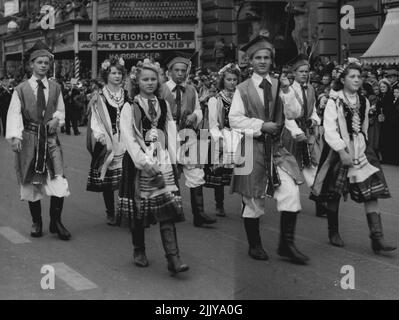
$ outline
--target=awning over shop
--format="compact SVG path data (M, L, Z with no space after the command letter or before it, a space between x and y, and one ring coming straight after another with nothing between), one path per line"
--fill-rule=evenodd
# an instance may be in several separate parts
M365 64L375 65L384 64L390 65L391 64L399 64L399 43L398 39L399 31L399 7L387 9L388 11L385 22L377 37L367 51L360 57L361 61Z

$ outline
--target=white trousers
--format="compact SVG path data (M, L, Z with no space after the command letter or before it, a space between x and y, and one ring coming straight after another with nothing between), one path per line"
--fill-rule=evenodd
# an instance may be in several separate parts
M183 169L183 173L185 177L185 185L189 188L195 188L205 184L204 175L204 170L200 168L194 168L196 167L191 168L188 166L184 166Z
M61 176L57 176L52 180L48 174L45 184L36 184L38 185L30 184L20 185L21 200L29 201L34 202L43 199L44 195L51 196L60 197L68 197L70 194L68 183L66 179Z
M292 177L288 175L285 171L278 167L277 166L277 170L281 181L281 185L275 190L274 194L274 198L277 202L277 210L280 212L284 211L291 212L297 212L301 210L299 187L295 182ZM245 206L242 214L243 218L258 218L264 214L265 208L265 198L250 198L244 196L242 200Z

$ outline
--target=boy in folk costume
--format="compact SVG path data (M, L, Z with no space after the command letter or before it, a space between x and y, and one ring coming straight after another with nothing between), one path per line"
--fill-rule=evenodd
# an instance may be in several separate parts
M7 120L7 132L6 137L11 142L12 148L16 155L16 169L18 181L20 185L21 200L28 201L33 223L31 233L31 237L42 237L41 200L45 194L51 197L50 208L50 233L57 233L60 239L69 240L71 236L61 222L61 214L63 207L64 198L70 195L67 181L64 176L62 152L56 129L64 123L65 115L65 108L60 87L56 82L47 79L46 75L49 69L53 56L42 42L37 42L29 51L29 60L33 73L32 77L16 87L11 100Z
M298 185L303 183L302 175L295 159L282 145L280 141L281 130L284 123L284 114L289 119L294 119L299 115L301 110L295 102L295 96L293 90L289 88L289 80L283 76L280 81L270 77L269 71L274 59L274 48L267 38L258 36L242 48L247 54L254 71L252 77L239 85L234 95L229 115L230 126L237 130L246 130L247 139L253 137L253 168L251 173L247 175L238 175L235 168L231 186L232 191L241 194L243 206L242 214L249 244L249 255L253 258L259 260L268 260L268 256L262 246L259 230L259 218L264 214L265 196L273 196L277 201L277 209L281 213L279 255L288 258L294 263L305 264L309 259L295 247L294 238L297 215L301 209L299 189ZM283 92L278 92L280 87Z
M296 99L295 102L301 110L300 116L295 119L285 119L285 126L282 133L282 139L284 147L295 157L304 176L306 182L309 187L312 187L321 153L321 145L322 140L320 135L319 128L321 121L317 114L316 105L316 98L314 88L308 84L310 65L306 56L300 53L290 64L295 79L291 87ZM322 206L316 202L316 216L323 216Z
M181 56L177 56L170 61L167 66L169 71L170 80L165 83L161 86L160 94L161 98L167 101L170 105L172 114L177 126L178 130L187 129L197 129L203 118L202 112L196 90L194 87L186 83L186 79L189 71L188 70L191 65L190 60ZM216 220L205 213L203 199L204 171L199 164L185 164L183 167L183 173L186 179L186 186L190 188L190 192L192 211L194 218L194 226L200 227L206 224L214 224Z

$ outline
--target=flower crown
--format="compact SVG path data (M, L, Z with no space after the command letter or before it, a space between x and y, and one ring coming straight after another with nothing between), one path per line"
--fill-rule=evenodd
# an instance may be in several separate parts
M361 67L361 62L356 58L348 57L350 58L347 58L345 63L337 69L337 78L340 78L341 76L345 71L348 67L350 65L354 64L360 67Z
M131 68L130 77L133 81L134 80L137 78L138 71L139 73L143 68L147 68L152 70L159 74L160 66L161 65L157 62L154 62L154 61L147 58L142 61L138 61L136 65Z
M233 63L230 63L228 64L221 69L219 70L218 74L221 75L225 73L228 69L234 70L238 70L240 73L241 71L238 65Z
M125 65L125 63L122 57L114 56L113 58L107 59L102 63L101 68L104 70L108 70L112 64L113 65L119 64L123 66Z

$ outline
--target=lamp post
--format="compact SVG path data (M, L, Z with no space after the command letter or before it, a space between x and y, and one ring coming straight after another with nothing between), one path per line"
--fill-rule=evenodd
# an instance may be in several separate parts
M92 11L93 9L92 16L92 31L93 29L92 36L92 71L91 76L92 74L92 79L96 79L97 77L98 54L98 41L97 37L98 33L98 0L92 0Z

